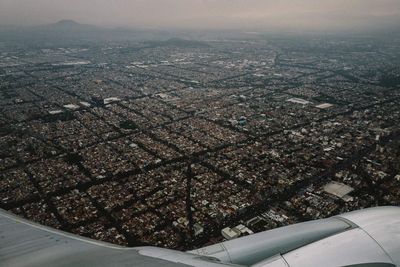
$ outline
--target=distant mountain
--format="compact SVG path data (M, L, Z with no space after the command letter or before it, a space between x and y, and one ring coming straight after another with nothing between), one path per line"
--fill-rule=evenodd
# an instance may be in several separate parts
M73 20L61 20L57 22L52 25L64 27L67 26L78 26L83 25Z
M92 25L82 24L72 20L62 20L55 23L35 26L27 27L0 27L0 39L5 41L28 42L31 44L38 44L42 43L58 45L61 44L66 44L84 42L91 42L115 40L115 41L122 40L130 40L138 38L141 39L150 39L142 36L148 34L137 30L104 28Z
M101 31L108 30L93 25L83 24L78 23L78 22L71 20L62 20L55 23L42 25L31 27L30 26L30 30L41 32L55 32L59 31L63 33L64 34L67 32L74 32L95 31Z
M62 20L55 23L28 27L0 26L0 41L15 42L31 46L35 45L42 46L53 46L88 43L89 44L97 44L104 41L141 41L145 46L154 47L168 46L198 48L210 46L207 43L199 41L170 37L180 35L167 30L151 29L110 28L105 28L87 24L82 24L73 20ZM190 35L184 34L185 38Z

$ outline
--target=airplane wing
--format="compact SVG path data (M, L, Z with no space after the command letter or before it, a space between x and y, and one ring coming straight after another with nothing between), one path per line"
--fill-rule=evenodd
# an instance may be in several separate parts
M292 225L224 242L188 252L182 252L152 247L127 248L92 240L56 230L30 222L0 210L0 267L50 266L161 266L165 267L204 266L216 267L231 266L274 267L337 267L341 266L354 267L391 267L400 266L400 207L379 207L349 213L325 219Z
M287 267L337 267L341 266L378 267L400 266L400 207L378 207L347 213L327 219L312 221L279 228L210 246L192 252L217 258L222 261L256 267L274 267L278 266Z
M4 211L0 210L0 267L46 267L48 266L67 267L77 266L82 267L88 266L92 267L111 266L160 267L215 266L228 266L223 264L217 264L205 262L206 257L187 253L164 249L156 248L145 248L153 251L153 254L164 258L169 258L169 260L143 255L140 252L141 248L127 248L92 240L36 224L20 218ZM189 264L180 263L184 261Z

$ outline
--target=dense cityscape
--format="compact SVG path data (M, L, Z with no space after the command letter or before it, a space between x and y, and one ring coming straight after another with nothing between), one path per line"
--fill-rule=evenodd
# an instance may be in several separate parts
M307 37L268 35L249 32L220 36L214 33L194 40L176 38L149 41L75 42L67 46L44 44L0 43L0 207L35 222L79 235L126 246L152 245L183 250L191 249L286 225L330 216L357 209L381 205L400 205L400 38L394 36L389 39L372 36L348 37L311 35Z

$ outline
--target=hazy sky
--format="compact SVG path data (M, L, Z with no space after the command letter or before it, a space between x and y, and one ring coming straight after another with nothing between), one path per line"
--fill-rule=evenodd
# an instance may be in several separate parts
M205 28L270 28L295 29L299 28L318 29L329 29L358 28L386 23L394 24L400 21L400 0L0 0L0 24L10 24L27 25L51 23L63 19L71 19L84 23L109 26L158 27Z

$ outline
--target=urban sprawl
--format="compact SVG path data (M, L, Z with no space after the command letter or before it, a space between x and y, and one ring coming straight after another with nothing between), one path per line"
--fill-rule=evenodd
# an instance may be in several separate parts
M400 205L400 39L387 41L372 37L348 38L311 36L307 38L271 37L248 33L247 38L220 38L191 41L176 39L158 42L135 42L76 44L66 47L0 44L0 207L38 223L84 236L126 246L150 245L187 250L298 222L328 217L341 213L371 206Z

